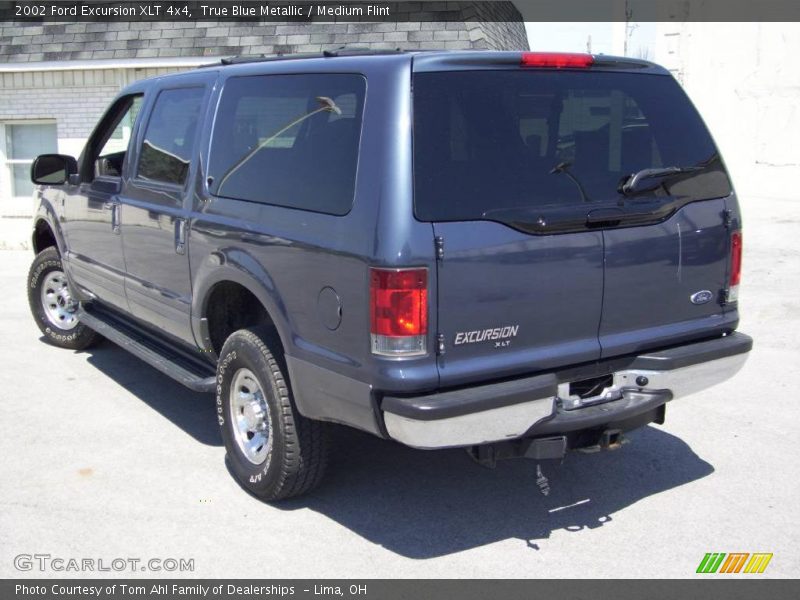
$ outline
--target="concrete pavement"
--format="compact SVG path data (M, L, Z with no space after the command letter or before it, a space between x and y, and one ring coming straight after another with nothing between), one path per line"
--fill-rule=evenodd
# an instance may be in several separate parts
M800 202L749 200L745 207L745 270L741 293L742 331L754 335L756 346L746 367L735 379L704 394L676 401L668 407L665 426L650 426L630 435L631 443L616 452L570 456L561 467L547 469L553 491L546 499L537 492L534 462L510 461L491 471L473 465L463 451L415 451L350 430L337 430L335 457L324 485L313 495L271 507L242 492L227 472L214 414L213 397L190 392L108 342L80 354L46 345L28 313L24 282L31 252L0 251L0 384L2 408L0 430L0 577L81 576L93 573L17 571L13 563L16 555L43 553L67 559L193 558L197 577L692 577L705 552L774 552L765 576L795 577L800 571L800 526L795 515L800 493L797 441L800 413L796 379L800 358ZM125 575L159 576L163 573L125 571Z

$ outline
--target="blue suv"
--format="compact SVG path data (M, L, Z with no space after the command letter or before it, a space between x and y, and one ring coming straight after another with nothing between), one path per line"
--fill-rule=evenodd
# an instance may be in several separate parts
M194 390L216 394L217 415L231 470L245 489L269 501L305 493L319 483L327 460L329 422L343 424L421 449L464 447L479 463L490 466L500 458L560 459L571 449L616 448L627 430L664 420L667 403L730 378L743 365L753 341L737 330L742 244L741 219L736 197L719 152L695 108L667 70L646 61L604 56L508 52L374 52L341 50L320 55L228 59L196 70L137 82L122 90L95 128L80 158L43 154L31 166L39 203L33 235L35 254L28 284L31 311L48 342L79 350L104 336Z

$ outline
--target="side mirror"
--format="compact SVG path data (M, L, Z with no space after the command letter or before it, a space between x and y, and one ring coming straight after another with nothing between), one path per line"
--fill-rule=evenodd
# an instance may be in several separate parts
M76 159L70 156L55 154L45 154L37 157L34 161L31 167L31 179L34 184L43 185L61 185L72 179L72 176L78 174L78 168Z

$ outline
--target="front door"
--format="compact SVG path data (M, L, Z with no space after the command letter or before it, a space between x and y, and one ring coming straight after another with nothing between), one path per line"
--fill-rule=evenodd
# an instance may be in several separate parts
M102 302L127 311L128 307L124 286L125 266L120 230L119 192L122 186L122 176L138 112L142 102L142 95L129 95L118 99L110 108L90 138L80 161L81 183L77 186L68 186L65 193L63 230L66 242L65 256L73 282Z

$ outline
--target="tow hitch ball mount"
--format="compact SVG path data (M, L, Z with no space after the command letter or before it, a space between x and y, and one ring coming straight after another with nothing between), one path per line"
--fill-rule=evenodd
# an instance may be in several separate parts
M544 438L513 440L491 444L470 447L466 449L468 454L477 464L489 468L494 468L499 460L518 458L526 458L538 461L553 460L562 462L569 448L567 436L555 436ZM602 450L614 450L619 448L628 441L620 429L606 429L597 436L594 443L573 447L571 448L586 453L598 452Z

